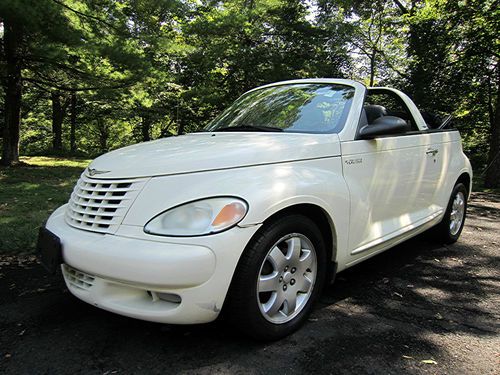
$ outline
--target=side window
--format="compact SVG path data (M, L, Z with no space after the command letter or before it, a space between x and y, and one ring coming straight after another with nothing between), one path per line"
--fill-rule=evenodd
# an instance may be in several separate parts
M374 117L387 116L392 116L400 118L406 121L410 127L410 131L419 131L418 127L407 107L401 98L396 94L390 91L386 91L382 90L373 90L373 92L368 92L364 105L365 112L366 112L368 123L374 120Z

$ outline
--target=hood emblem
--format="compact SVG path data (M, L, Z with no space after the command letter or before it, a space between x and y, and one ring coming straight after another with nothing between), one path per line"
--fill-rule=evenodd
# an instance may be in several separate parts
M109 173L111 171L107 171L99 170L93 168L89 168L88 171L89 175L92 176L96 175L101 174Z

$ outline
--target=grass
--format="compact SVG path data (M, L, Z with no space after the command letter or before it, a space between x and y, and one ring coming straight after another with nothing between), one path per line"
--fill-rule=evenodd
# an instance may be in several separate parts
M0 253L32 253L35 247L38 229L55 209L59 206L66 203L77 180L85 167L89 164L90 160L46 157L20 157L23 164L15 167L0 169Z

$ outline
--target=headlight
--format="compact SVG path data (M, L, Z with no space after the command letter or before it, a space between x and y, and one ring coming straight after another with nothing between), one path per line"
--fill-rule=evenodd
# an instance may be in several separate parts
M231 197L219 197L195 201L170 209L156 216L145 225L144 230L146 233L159 235L172 236L196 236L217 233L227 229L235 225L243 219L247 212L248 206L246 202L240 199Z

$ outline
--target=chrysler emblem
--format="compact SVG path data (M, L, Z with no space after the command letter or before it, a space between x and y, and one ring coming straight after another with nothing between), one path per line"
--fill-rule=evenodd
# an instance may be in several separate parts
M110 172L111 171L106 171L98 170L93 168L89 168L88 171L89 175L92 176L99 174L102 174Z

